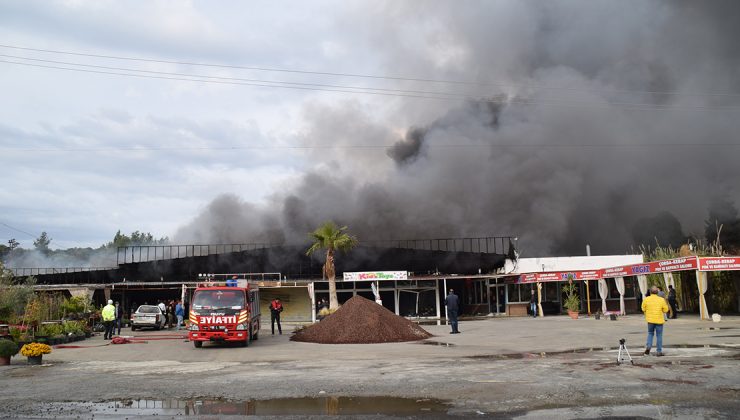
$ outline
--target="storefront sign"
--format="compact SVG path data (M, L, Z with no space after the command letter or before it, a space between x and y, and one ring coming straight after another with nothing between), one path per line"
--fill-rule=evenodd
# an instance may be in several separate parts
M691 270L696 270L698 265L696 256L690 257L683 257L671 259L631 265L613 267L600 270L603 278L610 278L632 276L678 271Z
M519 283L527 283L536 282L537 280L537 274L533 273L528 273L526 274L522 274L519 278Z
M343 281L366 281L389 280L408 280L408 272L404 271L378 271L374 272L343 272Z
M594 280L599 278L601 270L593 270L589 271L554 272L530 273L520 275L519 283L545 282L562 281L568 281L569 277L575 280Z
M699 266L696 257L692 256L651 262L606 268L605 269L563 272L546 272L521 274L518 283L546 282L559 281L568 281L570 275L573 280L595 280L603 278L610 278L634 276L677 271L696 270ZM710 260L702 266L718 268L700 268L704 270L740 270L740 257L726 257L722 258L702 258L701 261Z
M729 271L740 270L740 257L704 257L699 259L699 270L704 271Z
M691 257L684 257L652 262L650 264L650 273L657 273L688 270L696 270L698 266L697 258L693 256Z

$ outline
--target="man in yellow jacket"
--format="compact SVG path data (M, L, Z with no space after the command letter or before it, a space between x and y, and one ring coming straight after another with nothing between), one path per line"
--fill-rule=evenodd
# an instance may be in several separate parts
M650 290L650 295L643 300L641 308L645 315L646 320L648 324L648 330L646 346L644 354L649 356L653 341L654 334L657 340L657 356L663 356L662 347L662 339L663 325L665 321L664 314L668 312L669 310L666 300L658 295L658 288L654 285Z
M105 326L105 330L104 339L108 340L112 339L114 321L115 319L115 307L112 300L108 300L108 304L104 307L101 313L102 318Z

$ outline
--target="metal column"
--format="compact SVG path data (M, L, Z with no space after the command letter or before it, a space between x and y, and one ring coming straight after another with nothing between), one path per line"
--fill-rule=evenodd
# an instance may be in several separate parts
M436 309L437 325L441 325L441 312L439 294L439 284L438 280L435 280L435 296L438 297L434 300L436 300Z

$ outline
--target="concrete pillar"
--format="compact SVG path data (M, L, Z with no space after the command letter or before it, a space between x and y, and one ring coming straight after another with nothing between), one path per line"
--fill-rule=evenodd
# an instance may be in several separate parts
M435 279L435 291L436 309L437 325L441 325L441 310L440 306L439 285L439 281Z

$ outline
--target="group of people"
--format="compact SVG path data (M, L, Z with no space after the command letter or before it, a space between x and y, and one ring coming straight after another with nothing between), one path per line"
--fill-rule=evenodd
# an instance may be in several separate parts
M116 328L118 330L116 335L120 335L120 332L123 321L123 309L119 303L112 300L108 300L107 305L103 308L101 315L105 329L104 336L104 340L110 340L113 338L113 334Z
M114 334L119 336L123 325L124 309L119 303L109 299L106 306L102 310L101 315L105 329L104 335L104 339L111 340ZM184 318L185 312L183 303L179 300L171 300L166 303L161 302L157 305L164 315L166 320L165 324L171 329L176 321L178 330L185 327L184 322ZM136 302L132 305L136 308Z
M165 316L166 324L168 328L172 328L174 323L176 322L177 329L180 330L184 325L184 306L181 300L170 300L166 302L168 303L161 302L157 305L162 312Z

